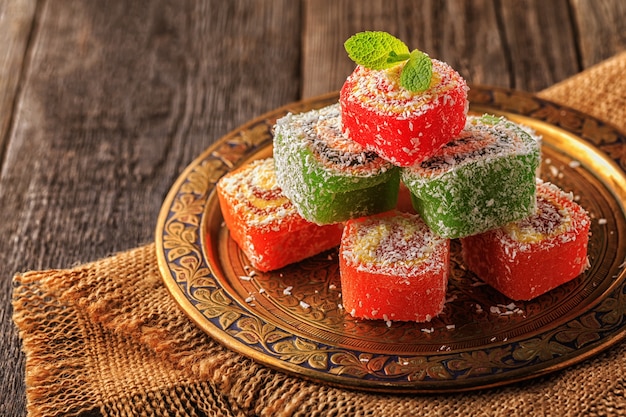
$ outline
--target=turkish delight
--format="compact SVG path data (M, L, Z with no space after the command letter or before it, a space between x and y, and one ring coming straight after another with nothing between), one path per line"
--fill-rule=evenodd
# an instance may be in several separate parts
M535 209L535 186L536 170L540 162L539 140L519 125L502 117L484 116L468 116L466 126L457 139L441 148L435 155L416 165L402 169L402 180L410 191L414 207L431 229L440 236L448 238L457 238L480 233L529 216Z
M309 221L319 224L328 224L342 222L349 219L378 213L393 209L397 203L399 184L399 169L347 137L341 130L341 119L339 103L320 109L298 114L288 114L277 121L274 127L274 154L278 184L302 216Z
M382 70L372 70L359 65L345 82L340 92L340 101L342 109L343 130L352 139L387 160L399 166L410 166L427 158L444 145L456 137L464 127L468 110L467 87L465 80L453 69L445 63L433 59L431 86L422 92L412 92L400 86L400 75L404 65L398 65Z
M335 247L339 246L343 229L341 224L320 226L303 219L292 204L282 193L276 182L273 157L252 162L223 176L217 183L217 193L222 214L231 236L249 260L252 266L261 271L275 270Z
M469 270L473 271L479 278L513 300L530 300L551 290L573 279L582 273L589 265L587 254L590 220L586 211L574 202L570 193L566 193L553 184L537 180L537 209L534 214L522 220L510 223L501 228L461 239L463 259Z
M343 308L354 317L365 319L379 319L387 321L406 321L427 322L442 312L444 306L448 276L448 266L450 254L450 241L436 236L417 215L395 211L391 211L378 215L350 220L346 223L340 248L339 260Z

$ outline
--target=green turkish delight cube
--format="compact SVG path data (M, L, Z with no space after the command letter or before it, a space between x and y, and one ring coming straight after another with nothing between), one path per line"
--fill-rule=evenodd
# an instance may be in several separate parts
M469 116L465 128L457 139L445 146L433 157L417 165L403 169L401 178L411 193L412 205L432 230L442 237L457 238L480 233L526 217L532 214L536 207L536 171L540 161L540 141L538 136L528 129L503 117L484 116Z
M349 219L380 213L394 208L397 202L399 183L399 169L347 137L341 130L341 119L339 103L320 109L298 114L289 114L277 120L274 129L273 151L278 185L305 219L318 224L326 224L342 222Z

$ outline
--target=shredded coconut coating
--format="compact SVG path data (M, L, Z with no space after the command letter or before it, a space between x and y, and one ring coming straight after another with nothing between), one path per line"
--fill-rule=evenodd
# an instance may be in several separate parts
M283 136L287 141L287 151L308 151L312 160L330 176L356 177L365 178L376 176L392 168L391 164L376 155L348 137L342 131L340 106L338 103L321 109L298 114L290 113L277 120L274 130L275 136Z
M443 62L433 59L433 75L430 86L425 92L412 92L400 86L400 74L404 65L398 65L386 70L372 70L359 65L347 80L352 86L350 93L354 101L359 101L362 106L382 115L395 117L401 119L407 119L422 115L436 107L438 100L447 105L456 99L449 92L468 89L466 83L453 68Z
M254 161L238 170L229 173L222 177L218 183L224 197L228 199L229 203L240 218L244 219L247 224L254 227L270 227L278 225L282 220L294 216L298 216L297 210L283 193L276 181L273 157L261 160Z
M341 254L347 265L354 267L360 271L394 276L404 280L424 274L433 273L447 267L444 262L449 245L448 240L436 236L418 216L405 213L398 213L393 216L376 216L349 223L344 232L341 248Z
M320 224L339 222L352 218L388 210L395 206L399 184L399 170L394 166L345 136L341 130L341 117L339 103L320 109L298 114L288 114L277 121L274 127L274 154L278 184L300 213L305 219Z
M300 216L295 207L282 193L276 182L273 158L254 161L225 175L217 184L217 193L225 224L229 227L230 236L238 245L253 267L261 271L275 270L291 263L297 262L339 245L343 228L341 224L321 226L308 222ZM248 277L252 277L255 271L251 271Z
M553 184L537 180L537 211L526 218L478 235L470 236L461 240L463 260L467 267L485 282L513 300L530 300L555 288L577 277L590 266L587 251L589 236L590 218L584 209L574 202L572 194L564 192Z
M427 160L406 169L407 176L411 175L412 180L426 182L468 165L487 162L499 158L521 155L535 154L539 150L540 141L539 137L534 137L522 126L502 117L497 117L486 114L482 116L468 116L465 128L455 140L447 144Z
M528 252L539 247L543 250L548 250L552 247L576 240L578 236L577 231L589 227L590 219L584 209L574 202L572 193L566 193L555 185L538 179L537 184L537 209L532 215L526 218L506 225L492 232L504 247L505 251L515 258L517 252Z
M430 87L423 92L412 92L399 86L399 79L403 64L384 70L370 70L359 65L347 79L340 92L340 99L344 132L352 139L397 166L409 166L428 157L439 148L456 137L464 127L469 106L467 95L468 90L465 80L451 67L441 61L433 60L433 75Z
M504 118L485 115L480 117L470 116L463 131L458 139L446 145L430 158L420 163L402 170L402 180L411 192L414 206L430 227L439 235L449 238L457 238L483 232L529 216L536 208L535 189L536 171L540 162L540 141L518 125Z
M449 272L450 242L434 235L418 216L397 211L391 211L377 215L346 221L340 249L339 264L341 276L342 300L343 306L354 317L366 319L383 319L388 326L393 321L406 321L427 322L442 312L446 301L446 292Z

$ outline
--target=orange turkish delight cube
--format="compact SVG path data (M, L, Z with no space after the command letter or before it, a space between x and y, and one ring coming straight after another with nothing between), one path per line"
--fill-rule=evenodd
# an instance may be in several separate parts
M222 177L217 185L217 193L222 214L231 236L249 260L252 266L261 271L275 270L307 258L339 245L341 238L343 226L339 224L320 226L303 219L292 204L282 193L281 189L277 186L273 158L268 158L263 160L254 161Z
M440 314L444 306L447 287L450 241L434 235L418 215L392 211L383 214L351 220L346 223L340 249L340 276L343 308L354 317L365 319L381 319L387 321L407 321L426 322Z
M463 259L467 267L485 282L513 300L530 300L551 290L577 277L589 266L587 251L589 237L590 219L585 210L573 201L571 194L566 193L553 184L538 180L537 186L537 208L536 213L525 219L510 223L503 227L461 239Z

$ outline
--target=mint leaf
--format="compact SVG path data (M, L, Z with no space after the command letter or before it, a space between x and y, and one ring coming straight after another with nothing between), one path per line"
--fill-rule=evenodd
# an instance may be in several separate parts
M379 70L389 68L399 62L409 59L409 49L402 41L386 32L370 31L357 33L344 42L344 46L349 56L355 63L374 70Z
M392 64L392 65L396 63L402 62L407 60L410 58L410 54L407 53L398 55L395 51L391 51L388 56L387 59L387 63Z
M383 70L402 62L407 61L401 73L400 80L400 86L412 92L422 92L429 88L432 77L432 62L428 55L418 50L414 50L409 53L409 49L402 41L386 32L378 31L366 31L355 34L345 41L344 46L350 58L357 64L373 70Z
M410 57L403 69L400 78L400 85L408 90L412 92L422 92L429 88L432 77L432 62L428 55L418 50L415 50L410 53Z

